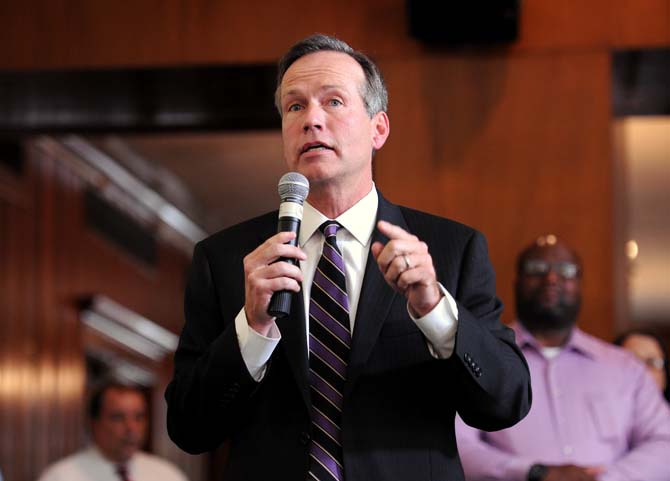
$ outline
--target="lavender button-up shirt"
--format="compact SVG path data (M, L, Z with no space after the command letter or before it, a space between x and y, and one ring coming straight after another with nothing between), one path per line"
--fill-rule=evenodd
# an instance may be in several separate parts
M599 466L606 469L597 479L604 481L670 481L670 408L642 364L626 351L597 339L575 328L567 345L553 358L545 358L537 341L520 326L515 325L516 338L529 364L533 393L532 407L528 416L512 428L490 433L474 430L458 419L456 426L459 452L468 481L489 480L525 481L531 464Z

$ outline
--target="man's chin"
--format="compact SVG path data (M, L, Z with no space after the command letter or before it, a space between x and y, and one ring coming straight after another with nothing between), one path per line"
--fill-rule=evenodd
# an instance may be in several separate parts
M122 460L122 462L126 462L127 461L139 450L139 446L136 444L127 444L129 445L124 445L122 449L120 451L119 456Z
M570 311L556 307L547 308L537 305L537 309L529 310L522 309L518 311L519 317L525 325L533 331L558 331L572 328L576 322L576 312Z
M333 178L333 172L321 165L311 165L302 167L297 171L306 177L310 183L310 187L330 182Z

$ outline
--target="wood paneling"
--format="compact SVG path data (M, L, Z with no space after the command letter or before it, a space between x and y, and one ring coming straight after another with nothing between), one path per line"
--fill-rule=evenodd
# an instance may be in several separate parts
M391 137L378 156L376 170L378 183L384 192L400 202L453 218L481 229L489 237L491 256L498 274L498 289L507 307L503 319L510 322L514 317L513 280L516 253L542 233L555 233L576 247L584 258L585 270L583 324L586 329L607 338L612 330L612 252L609 240L612 230L612 171L609 153L609 126L608 55L596 52L567 52L550 54L525 54L441 57L435 56L415 60L383 62L381 66L390 86Z
M522 1L522 16L520 42L515 48L521 50L630 48L640 46L655 46L668 45L670 41L670 0L593 0L589 1L567 0L560 2L549 2L542 0Z
M154 268L144 267L87 229L83 222L83 180L64 164L31 143L27 173L14 181L24 187L23 196L30 201L18 203L0 199L0 312L3 320L0 324L0 441L0 468L8 481L33 481L47 464L80 448L85 440L85 394L86 380L83 333L78 314L78 300L93 293L103 294L178 333L182 324L182 296L188 257L165 244L160 247L158 265ZM156 367L161 383L155 387L154 403L160 403L169 363ZM154 444L163 447L170 444L163 428L154 431ZM159 405L151 411L165 413Z
M409 36L406 15L406 0L382 0L326 2L308 4L297 0L255 2L192 0L140 0L126 6L111 0L88 1L80 0L8 0L0 4L0 69L26 69L219 63L254 63L275 61L291 43L311 33L320 32L337 35L378 58L412 57L426 49ZM617 48L629 46L669 45L670 40L670 0L565 0L559 3L542 0L524 0L522 4L520 39L514 50ZM448 14L447 6L435 14Z

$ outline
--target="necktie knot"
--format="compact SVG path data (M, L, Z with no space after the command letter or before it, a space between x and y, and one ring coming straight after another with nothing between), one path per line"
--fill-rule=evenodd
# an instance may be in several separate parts
M326 239L328 239L336 236L337 231L343 226L336 221L328 220L321 224L319 229L323 234Z

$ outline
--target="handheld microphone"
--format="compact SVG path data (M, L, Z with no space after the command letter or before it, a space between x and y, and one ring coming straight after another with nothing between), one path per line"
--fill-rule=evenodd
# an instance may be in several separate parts
M280 179L278 185L278 191L281 201L279 209L278 222L278 228L277 232L296 232L295 238L288 243L291 245L297 245L300 226L303 213L303 204L309 192L309 181L302 174L295 172L290 172L283 175ZM274 293L269 304L267 312L272 316L279 318L287 316L290 312L293 291L283 290ZM279 261L288 262L296 266L298 261L293 258L280 258Z

